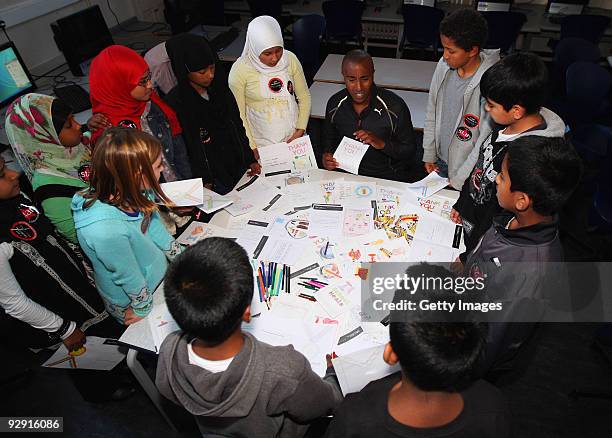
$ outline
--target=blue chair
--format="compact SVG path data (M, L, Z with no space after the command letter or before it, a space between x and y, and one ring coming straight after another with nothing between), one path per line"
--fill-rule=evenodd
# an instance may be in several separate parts
M606 29L610 24L611 18L606 16L582 14L580 15L571 15L564 17L561 23L560 39L562 40L566 38L575 37L584 39L589 41L596 45L598 45Z
M507 53L514 45L521 29L527 18L523 13L515 12L482 12L483 17L486 19L489 31L488 39L483 48L492 49L499 49L503 53Z
M304 70L305 76L309 85L311 84L313 78L321 64L320 55L320 42L325 33L326 23L325 18L320 15L313 14L304 16L295 22L292 27L294 50L296 55L300 61Z
M607 99L610 90L612 86L612 78L610 74L606 69L599 65L594 63L581 61L574 63L567 69L566 78L567 113L568 117L563 117L565 121L571 125L581 122L588 122L599 116L606 114L610 109L610 103Z
M253 18L263 15L273 16L280 24L282 13L282 0L247 0L252 17Z
M439 26L444 16L444 12L439 9L431 7L418 5L403 5L402 12L404 23L401 41L397 50L397 57L403 56L404 47L406 43L421 49L432 47L434 51L434 56L437 57L439 42Z
M345 51L346 41L356 41L361 48L362 46L362 27L361 18L365 7L365 3L355 0L330 0L323 2L322 7L326 22L326 30L325 37L327 42L330 40L336 40L341 42L343 51Z
M593 146L601 153L605 147L605 155L601 161L598 176L596 180L596 190L593 199L593 207L590 216L590 223L601 229L612 231L612 181L609 179L612 174L612 128L599 125L593 138L598 144Z

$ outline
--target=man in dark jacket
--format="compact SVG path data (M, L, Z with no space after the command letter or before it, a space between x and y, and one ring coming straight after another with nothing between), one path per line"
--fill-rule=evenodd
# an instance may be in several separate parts
M342 63L342 71L346 88L332 96L327 104L323 140L323 166L328 170L338 169L338 163L332 156L344 135L370 145L359 166L359 174L367 176L405 182L413 182L426 176L416 152L416 144L409 109L401 98L391 91L376 87L374 80L374 68L373 61L369 54L361 50L353 50L346 54Z

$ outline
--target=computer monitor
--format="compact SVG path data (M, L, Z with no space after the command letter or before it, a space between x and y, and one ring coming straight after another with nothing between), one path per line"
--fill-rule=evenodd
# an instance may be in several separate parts
M62 18L51 24L57 46L63 53L70 69L73 75L78 76L83 76L87 74L88 66L89 61L105 48L114 44L114 42L100 9L99 6L96 5Z
M476 3L476 9L481 12L506 12L510 11L513 0L478 0Z
M403 4L412 5L418 5L431 7L435 7L436 0L403 0Z
M20 56L15 46L11 41L0 45L0 108L13 101L17 97L32 91L36 88L35 84L26 66Z
M548 0L547 13L554 15L576 15L581 14L585 6L588 4L589 0Z

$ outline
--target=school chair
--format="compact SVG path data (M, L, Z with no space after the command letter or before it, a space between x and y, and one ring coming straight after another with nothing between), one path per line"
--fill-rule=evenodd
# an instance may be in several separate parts
M595 63L581 61L574 63L568 67L566 74L566 96L565 117L561 115L565 122L571 125L580 122L586 122L591 121L607 114L611 109L611 104L608 98L608 94L612 86L612 77L608 71L603 67Z
M610 24L611 18L606 16L582 14L580 15L571 15L564 17L561 23L560 40L571 37L576 37L585 39L597 45L598 45L601 40L606 29Z
M294 52L302 65L308 85L313 82L313 78L321 64L320 53L320 43L325 31L326 24L324 16L314 14L304 16L295 22L292 28Z
M282 0L247 0L252 17L253 18L258 16L265 15L271 16L276 19L280 24L282 13Z
M571 37L559 41L554 50L551 72L551 96L565 96L565 79L567 68L572 64L579 61L598 63L600 58L600 50L596 45L589 41L581 38Z
M593 199L593 206L590 217L590 224L608 232L612 231L612 181L609 180L612 173L612 128L609 127L599 126L598 132L599 142L599 147L606 147L605 156L603 157L596 182L596 190Z
M361 19L366 3L355 0L328 0L322 3L322 8L326 22L326 26L325 39L327 44L331 40L336 40L341 42L341 46L342 53L346 53L346 43L349 41L355 41L361 47L363 47L362 38L362 26Z
M406 44L421 49L423 55L426 48L432 47L434 52L434 57L437 57L439 42L439 26L444 16L444 12L436 8L425 6L404 4L402 7L402 12L404 23L402 37L397 49L396 57L401 59Z
M507 53L515 44L518 36L523 25L527 19L524 13L516 12L502 12L497 11L493 12L482 12L483 17L486 19L489 31L488 39L484 46L487 49L499 49L503 53Z

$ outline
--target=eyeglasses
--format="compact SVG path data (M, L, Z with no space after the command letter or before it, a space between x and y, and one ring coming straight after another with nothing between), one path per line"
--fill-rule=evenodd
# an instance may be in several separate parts
M148 83L152 80L152 74L150 70L147 70L147 71L139 81L137 84L137 85L142 87L146 87Z

